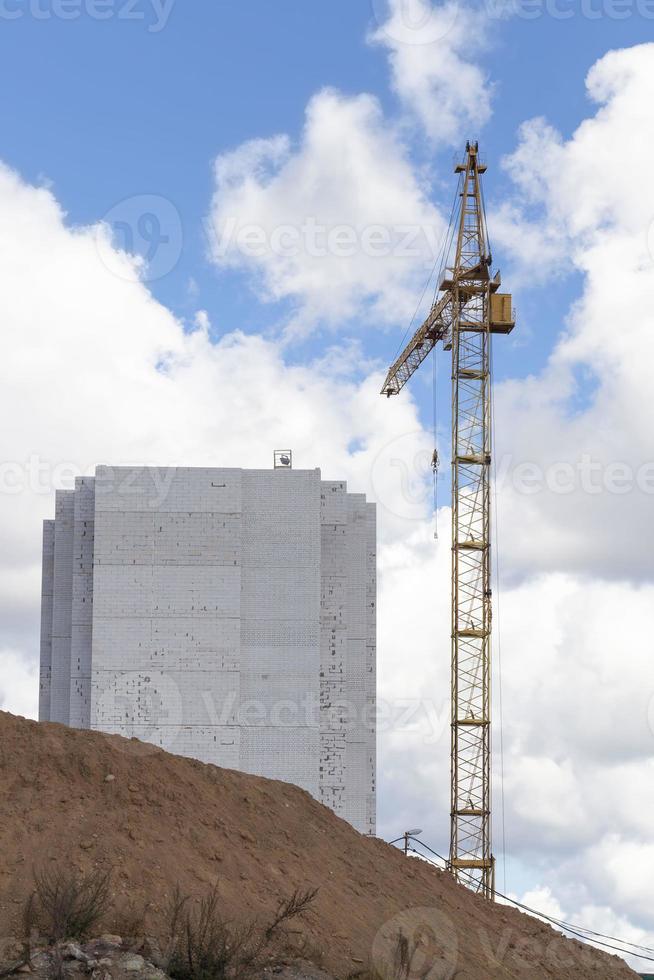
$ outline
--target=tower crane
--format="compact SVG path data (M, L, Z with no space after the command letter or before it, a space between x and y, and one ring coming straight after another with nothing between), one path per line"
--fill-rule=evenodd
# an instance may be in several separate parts
M449 866L454 876L488 898L494 897L494 862L491 833L491 614L490 513L491 423L491 334L509 334L515 326L511 295L500 292L500 273L491 274L492 258L489 247L481 180L486 167L479 159L478 143L467 142L464 160L454 167L458 177L458 221L454 259L439 284L438 295L426 319L388 371L381 393L389 397L398 394L440 340L452 357L452 586L451 625L451 826Z

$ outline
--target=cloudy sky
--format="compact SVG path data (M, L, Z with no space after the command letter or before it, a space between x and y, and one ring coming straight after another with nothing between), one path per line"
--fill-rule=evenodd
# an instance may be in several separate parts
M436 377L436 443L448 458L449 368L443 351L397 400L378 397L383 376L414 316L447 228L453 193L452 163L468 138L478 138L488 166L486 193L493 253L519 313L515 333L496 341L495 836L499 885L533 905L612 934L654 945L654 644L650 623L654 602L654 407L654 185L650 174L654 134L654 8L645 0L451 0L434 8L422 0L343 0L185 4L168 0L0 0L0 293L2 446L0 464L0 707L32 717L36 714L41 520L53 514L54 490L100 463L270 466L273 448L292 446L297 466L320 468L377 501L379 518L380 834L391 837L414 825L442 853L449 833L449 471L441 469L436 521L428 462L434 447L432 389Z

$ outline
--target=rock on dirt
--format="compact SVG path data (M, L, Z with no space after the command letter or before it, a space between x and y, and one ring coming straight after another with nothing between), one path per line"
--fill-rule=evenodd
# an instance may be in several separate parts
M429 980L598 980L628 980L636 976L621 959L565 938L541 922L509 907L490 904L454 882L451 876L376 839L365 838L298 787L215 767L170 754L135 740L28 721L0 711L0 936L20 936L21 909L33 888L31 868L56 868L60 863L77 870L112 869L111 909L102 930L124 936L149 935L165 949L171 896L177 885L193 904L216 885L222 914L235 926L269 921L280 902L297 889L320 889L306 917L291 924L296 963L304 961L334 977L390 975L399 934L419 941L420 975ZM113 980L158 977L156 959L132 944L119 966L120 973L97 965L97 980L110 974ZM116 961L117 951L106 935L90 958ZM72 959L79 969L88 970L88 964Z
M165 973L143 957L122 948L122 939L118 946L114 943L109 944L101 939L82 944L65 942L46 947L38 947L33 950L29 964L22 968L19 973L28 972L36 980L52 980L52 976L57 976L62 980L82 980L87 977L91 980L168 980Z

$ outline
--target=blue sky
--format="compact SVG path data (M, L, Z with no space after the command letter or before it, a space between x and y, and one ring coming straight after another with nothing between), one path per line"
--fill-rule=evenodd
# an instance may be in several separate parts
M7 0L3 8L22 16L0 22L0 82L11 98L3 100L0 116L4 160L32 181L49 181L73 224L93 223L126 198L151 193L171 200L181 214L184 247L173 271L150 284L154 294L180 316L189 317L198 306L207 310L216 331L238 328L258 331L278 324L285 316L284 304L259 304L246 275L217 273L208 261L203 225L212 189L212 159L249 139L283 133L299 138L308 99L324 86L334 86L346 94L375 93L391 117L398 112L397 100L389 89L385 51L366 43L366 34L377 26L383 2L352 0L327 3L202 0L174 3L164 27L147 0L128 8L126 0L116 0L112 18L95 20L80 1L75 19L61 20L48 0L39 4ZM490 165L485 187L490 205L501 200L505 184L498 163L513 148L519 123L534 116L544 115L567 137L589 110L582 80L591 65L609 48L630 45L651 37L654 24L633 13L626 19L555 18L544 13L533 21L517 17L493 20L481 64L496 86L496 107L491 123L470 136L479 138ZM532 330L529 346L516 339L497 358L498 377L540 366L567 308L570 286L559 282L516 299ZM406 134L413 159L434 169L433 199L447 211L455 185L448 177L453 147L433 147L420 133ZM384 362L395 350L396 342L371 326L365 333L366 352ZM323 334L301 348L301 357L312 355L326 342ZM401 337L410 316L393 329ZM189 280L196 282L198 291L189 296Z
M640 0L516 0L500 18L493 7L454 0L432 7L437 22L454 10L457 24L425 46L369 43L393 21L385 0L334 0L330 3L197 0L6 0L0 2L0 255L5 266L0 306L5 355L0 368L0 410L10 420L0 474L36 454L50 466L47 487L0 494L0 668L0 707L33 714L38 648L40 519L50 517L62 463L87 473L100 461L268 466L273 448L293 446L299 465L318 466L378 502L380 589L380 694L440 709L449 684L449 541L434 542L424 459L431 457L431 371L425 365L400 398L387 402L375 394L414 312L430 260L401 263L253 260L212 252L206 225L235 215L269 228L310 218L364 225L399 221L440 229L456 191L451 162L469 137L478 139L489 166L485 186L494 256L519 313L516 330L495 348L498 456L506 471L497 496L502 582L508 886L536 905L640 941L654 942L654 851L649 823L654 802L654 650L637 625L650 620L653 597L651 493L634 477L652 463L651 361L654 356L654 192L642 166L654 146L654 13ZM447 733L434 741L433 729L386 732L380 741L380 830L388 835L414 824L442 847L447 833ZM439 421L449 425L449 373L446 355L439 353ZM140 282L124 253L131 240L137 253L157 244ZM634 480L627 497L611 483L614 466L628 466ZM581 472L586 459L599 468L603 487L589 489ZM449 528L447 474L444 466L440 521ZM397 455L413 483L408 497L398 485ZM523 464L542 474L535 493L522 479ZM460 99L456 126L446 127L447 105ZM567 466L578 475L567 490L557 483ZM113 246L103 238L102 219L113 232Z

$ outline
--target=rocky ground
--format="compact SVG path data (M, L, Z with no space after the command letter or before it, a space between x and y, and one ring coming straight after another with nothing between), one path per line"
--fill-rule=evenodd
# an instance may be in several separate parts
M210 889L217 889L221 913L232 928L269 921L281 902L297 890L319 889L306 915L292 923L281 944L270 950L268 970L297 970L298 960L334 977L374 976L394 980L398 936L407 936L420 947L411 971L424 980L542 980L627 980L636 976L620 959L561 936L543 923L508 907L490 904L454 882L450 876L378 840L363 837L297 787L202 764L133 740L28 721L0 712L0 936L6 937L2 959L7 963L9 946L20 937L23 908L34 887L34 871L67 868L83 876L97 868L111 873L111 901L102 928L131 939L127 946L98 941L79 949L87 959L66 958L65 973L87 974L97 980L120 980L131 972L160 980L156 948L170 942L168 908L177 887L195 908ZM35 958L35 972L47 970L49 952L41 950Z
M28 962L23 954L23 944L16 944L11 948L5 948L5 958L17 957L14 961L14 975L29 974L38 980L50 980L54 976L70 978L74 980L90 977L94 980L165 980L166 973L143 955L134 951L118 936L104 935L85 944L67 941L49 946L36 943L30 952Z
M29 961L25 963L24 948L22 942L5 947L5 955L13 953L16 958L7 969L18 980L26 974L36 980L142 980L170 980L166 970L168 963L157 942L150 938L133 941L109 934L84 943L65 941L51 945L36 943L29 953ZM308 961L297 959L281 960L274 965L263 966L259 972L262 980L332 980L328 974Z

